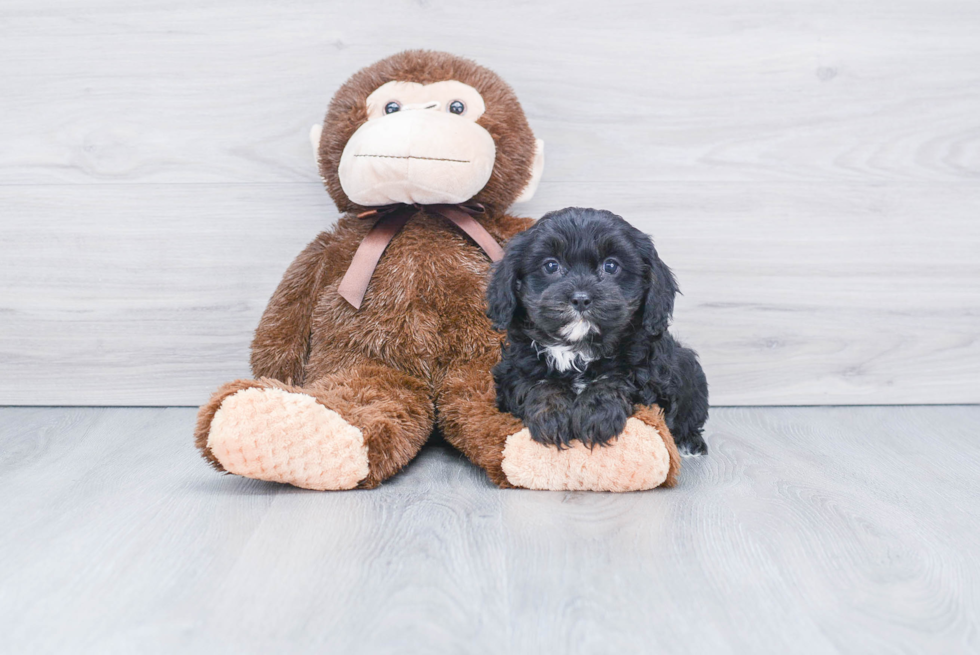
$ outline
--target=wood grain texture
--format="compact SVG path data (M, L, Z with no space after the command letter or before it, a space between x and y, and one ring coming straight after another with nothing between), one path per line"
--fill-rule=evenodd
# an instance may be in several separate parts
M677 332L703 354L715 404L923 403L980 402L980 234L978 228L980 161L980 5L951 0L828 3L718 0L539 4L435 0L412 2L230 2L8 0L0 15L0 404L198 405L220 382L247 374L247 346L262 307L291 258L337 215L317 180L306 135L339 84L361 66L403 48L422 46L465 54L497 70L513 85L547 151L545 182L536 200L521 211L532 217L572 203L614 209L653 234L686 293L677 307Z
M976 407L715 409L707 428L711 456L687 462L678 488L625 495L498 490L448 446L430 445L406 471L374 491L319 493L220 475L207 468L189 444L192 409L0 408L0 628L3 652L156 653L290 652L563 653L653 652L676 653L965 653L980 650L977 597L980 569L974 553L980 532L972 511L978 491L980 408Z
M321 120L331 93L356 70L399 49L425 47L467 55L494 69L514 86L536 132L548 145L548 179L555 181L923 181L976 181L980 174L980 41L980 5L959 0L903 0L886 4L870 0L842 3L709 0L528 3L520 1L432 0L393 3L377 0L342 2L210 0L206 2L95 0L7 0L2 11L4 36L0 43L0 143L0 183L95 182L283 182L315 179L305 138L311 124Z
M750 198L739 185L645 184L570 185L547 183L527 212L533 216L561 203L607 206L655 236L662 256L675 269L684 292L676 308L675 333L701 353L715 404L852 404L980 401L980 222L980 189L963 189L952 198L923 186L877 188L774 185L765 196ZM0 299L5 327L0 334L0 402L11 404L198 405L222 382L247 375L248 344L263 307L290 260L337 215L324 192L314 185L204 186L188 185L85 185L58 187L0 187L0 202L8 209L8 226L0 236L7 256L0 258Z

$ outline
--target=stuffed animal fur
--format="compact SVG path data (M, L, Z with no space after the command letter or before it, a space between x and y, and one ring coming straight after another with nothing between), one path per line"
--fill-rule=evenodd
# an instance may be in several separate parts
M464 202L477 209L476 222L500 245L532 222L506 214L509 205L534 193L543 165L543 153L511 88L494 73L467 60L444 53L408 50L359 71L339 89L331 102L319 138L318 163L326 187L342 215L334 229L320 234L292 263L265 310L252 343L252 378L224 384L199 411L195 440L204 457L219 471L319 490L375 487L395 474L417 454L435 427L500 487L628 491L675 484L679 467L678 453L658 407L640 407L623 433L608 446L589 449L577 442L563 451L534 442L517 418L498 411L491 369L500 359L502 335L492 329L484 299L490 262L487 252L436 209ZM374 269L362 299L345 294L341 285L363 241L385 221L371 209L397 207L401 220Z

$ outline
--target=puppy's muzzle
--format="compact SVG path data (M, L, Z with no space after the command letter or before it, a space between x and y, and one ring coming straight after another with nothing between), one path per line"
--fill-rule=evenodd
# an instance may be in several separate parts
M582 291L575 291L569 300L569 303L577 312L582 313L588 310L592 303L592 296L588 292Z

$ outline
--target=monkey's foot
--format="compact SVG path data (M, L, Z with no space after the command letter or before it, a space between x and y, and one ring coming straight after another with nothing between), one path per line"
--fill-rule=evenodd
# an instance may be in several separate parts
M540 490L581 490L623 492L652 489L666 483L671 487L673 483L670 455L665 441L671 437L663 437L659 429L666 430L666 426L653 426L637 418L629 418L623 432L607 445L589 448L577 440L569 447L561 450L534 441L526 428L508 437L504 448L502 468L509 482L515 486Z
M313 490L337 490L353 488L369 474L368 450L360 430L347 422L337 413L321 405L311 396L275 388L249 387L226 397L212 419L206 445L214 457L226 471L249 478L284 483Z

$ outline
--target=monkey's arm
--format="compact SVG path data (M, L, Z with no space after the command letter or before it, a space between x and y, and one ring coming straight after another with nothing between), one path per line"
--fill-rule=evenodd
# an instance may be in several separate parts
M302 251L289 267L266 307L252 342L251 363L253 374L257 377L268 377L298 385L303 385L304 371L309 351L313 310L317 300L319 290L325 282L331 246L334 241L334 234L322 233Z
M493 226L487 226L490 231L496 233L496 235L505 241L505 242L515 235L527 229L535 223L534 219L507 215L501 215L495 222Z

